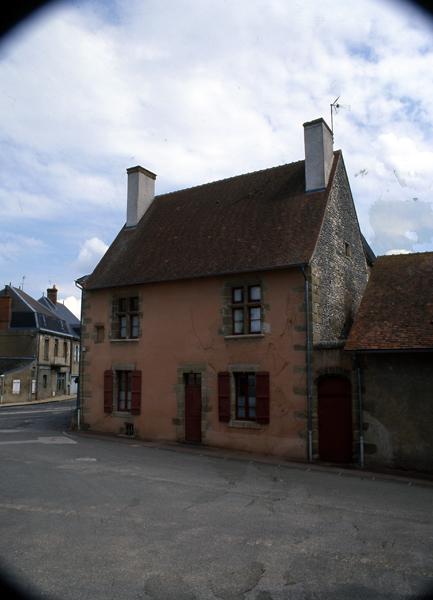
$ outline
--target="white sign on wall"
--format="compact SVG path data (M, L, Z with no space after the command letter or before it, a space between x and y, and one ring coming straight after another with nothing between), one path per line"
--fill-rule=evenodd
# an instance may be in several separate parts
M12 394L20 394L20 380L13 380L12 390Z
M33 394L35 394L36 390L36 379L32 379L32 383L31 392Z

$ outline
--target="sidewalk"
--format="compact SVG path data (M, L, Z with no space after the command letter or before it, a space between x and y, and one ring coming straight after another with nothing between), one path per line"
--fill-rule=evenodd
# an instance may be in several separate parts
M272 465L281 468L302 470L306 472L321 472L346 477L355 477L359 479L390 481L405 485L427 486L433 488L433 474L382 468L378 469L370 467L362 469L353 465L348 466L290 461L282 458L220 448L176 442L151 441L141 440L130 436L88 431L74 431L73 434L85 437L91 437L99 439L108 439L140 446L151 449L204 456L225 460L246 461L251 463Z
M6 403L0 404L0 409L10 407L22 407L32 405L51 403L59 402L69 400L76 399L76 395L65 395L61 396L58 396L41 400L28 401L26 402Z

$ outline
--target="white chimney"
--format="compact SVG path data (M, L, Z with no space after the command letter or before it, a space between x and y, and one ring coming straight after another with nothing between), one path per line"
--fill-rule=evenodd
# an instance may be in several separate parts
M318 191L326 188L333 161L333 135L331 130L322 117L310 122L304 123L305 167L306 192Z
M127 193L127 214L126 227L135 227L154 199L155 193L155 183L156 175L141 166L136 166L127 169L128 178Z

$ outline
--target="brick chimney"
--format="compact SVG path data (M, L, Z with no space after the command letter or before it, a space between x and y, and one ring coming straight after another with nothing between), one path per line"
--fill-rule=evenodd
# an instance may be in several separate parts
M0 296L0 330L4 331L9 329L11 320L12 310L12 300L11 296L7 294Z
M310 122L304 123L305 165L305 170L306 192L316 191L325 189L327 185L333 161L333 135L331 130L322 117Z
M141 166L136 166L127 169L128 178L127 193L127 214L126 227L135 227L154 199L155 193L155 183L156 175Z
M55 305L56 305L57 301L57 295L58 291L55 285L55 283L52 288L48 288L47 291L47 296L50 301Z

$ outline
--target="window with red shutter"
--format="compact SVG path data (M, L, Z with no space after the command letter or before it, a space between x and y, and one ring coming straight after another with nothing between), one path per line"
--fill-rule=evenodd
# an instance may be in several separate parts
M256 372L256 419L258 423L264 424L268 424L270 420L270 397L269 372Z
M230 385L230 372L219 372L218 375L218 401L219 417L219 421L224 422L229 422L231 417Z
M141 371L137 370L132 372L132 382L131 387L132 391L131 414L136 415L140 414L141 408Z
M104 373L104 413L112 413L113 409L113 370L106 370Z

